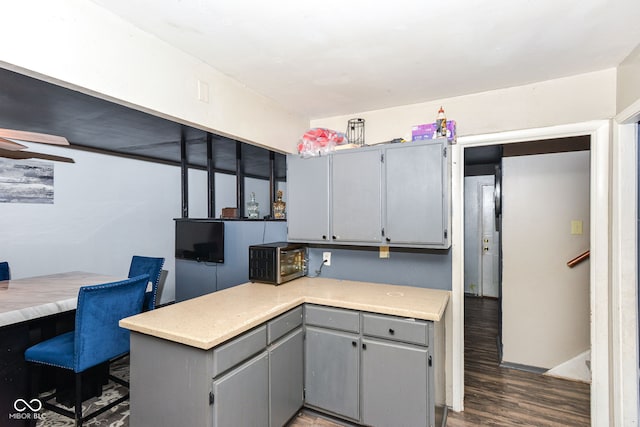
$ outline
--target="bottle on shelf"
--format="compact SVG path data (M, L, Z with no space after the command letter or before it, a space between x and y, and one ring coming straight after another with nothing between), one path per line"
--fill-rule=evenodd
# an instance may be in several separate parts
M438 112L437 118L436 121L436 133L438 137L446 137L447 135L447 123L445 113L443 107L441 106Z
M282 190L278 190L277 193L276 201L273 202L273 206L274 218L277 219L285 219L286 217L286 204L287 203L282 200L283 194Z
M255 199L255 193L253 192L252 191L250 200L247 204L247 208L248 216L249 219L258 219L259 217L259 204Z

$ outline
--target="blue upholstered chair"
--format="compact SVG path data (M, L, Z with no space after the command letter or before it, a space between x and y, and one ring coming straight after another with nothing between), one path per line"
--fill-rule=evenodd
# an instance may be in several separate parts
M131 262L128 277L133 277L142 274L149 274L149 281L152 282L152 287L151 291L145 294L144 310L146 311L155 309L159 281L161 272L164 262L164 258L157 258L140 256L134 255Z
M129 352L129 331L118 326L118 322L123 318L137 314L142 311L145 292L149 281L149 275L145 274L117 282L81 287L78 296L74 331L68 332L34 345L25 351L25 360L32 363L53 366L75 372L75 413L48 402L59 392L40 399L46 408L76 420L76 426L81 426L83 421L93 417L128 399L128 393L115 401L87 415L82 415L82 373L90 368L104 363ZM109 379L128 387L128 383L109 374Z
M4 261L6 262L0 262L0 281L6 280L10 280L10 271L8 262Z

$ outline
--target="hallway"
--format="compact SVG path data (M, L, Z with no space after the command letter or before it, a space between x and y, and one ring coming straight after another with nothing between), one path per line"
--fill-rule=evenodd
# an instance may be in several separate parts
M590 388L588 384L554 378L527 372L499 367L496 341L499 319L498 300L485 298L465 297L465 387L464 412L458 413L449 410L447 426L452 427L488 425L501 426L590 426Z

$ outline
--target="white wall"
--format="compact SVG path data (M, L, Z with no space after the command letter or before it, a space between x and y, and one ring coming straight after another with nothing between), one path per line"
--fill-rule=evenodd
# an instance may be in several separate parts
M465 237L464 250L464 285L465 293L470 293L476 295L480 295L481 281L481 267L480 262L482 254L482 234L481 213L482 206L481 201L481 194L479 195L479 185L494 185L494 175L488 176L467 176L464 180L464 196L465 200L464 225L465 229L464 233Z
M620 113L634 103L640 100L640 43L617 68L617 96L616 100L617 106L617 112Z
M542 368L551 368L590 349L589 261L571 269L566 266L566 262L589 248L590 195L590 152L583 151L503 158L503 207L502 233L503 267L502 285L503 331L503 361ZM583 220L583 235L571 235L571 220Z
M0 65L14 70L46 79L83 92L93 94L200 128L286 152L293 152L298 139L308 128L308 119L286 109L197 59L140 30L113 14L86 0L63 0L59 1L24 0L17 2L4 2L2 6L3 24L0 28L0 39L7 41L0 44ZM210 103L204 103L197 99L198 80L208 83Z
M89 271L126 278L132 255L165 257L165 269L170 270L162 297L163 302L174 299L174 229L173 218L180 217L180 168L171 166L36 144L28 144L35 151L74 157L76 164L54 163L54 204L28 204L6 203L0 204L1 221L0 226L0 258L9 261L13 278L19 278L68 271Z
M348 119L358 117L365 119L365 138L367 144L374 144L400 137L410 140L412 125L434 122L439 107L443 106L448 118L457 122L458 135L463 136L476 135L513 130L528 129L564 124L568 124L613 117L616 111L615 100L616 69L607 70L499 90L380 110L364 112L355 112L349 115L312 120L311 127L323 127L345 131Z

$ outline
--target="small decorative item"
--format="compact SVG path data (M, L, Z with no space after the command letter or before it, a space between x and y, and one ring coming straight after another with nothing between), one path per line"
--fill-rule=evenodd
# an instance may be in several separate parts
M252 191L250 200L247 204L248 218L251 219L258 219L259 217L259 204L255 199L255 193L253 192Z
M438 112L437 118L436 121L436 132L439 137L446 137L447 135L447 124L446 117L444 111L444 110L441 106Z
M359 146L363 146L365 142L365 136L364 132L365 128L365 120L361 118L357 118L348 120L347 134L346 136L349 144L354 144Z
M274 216L275 219L285 219L286 217L286 202L282 201L283 193L280 189L277 192L277 197L275 202L273 202L273 206Z

